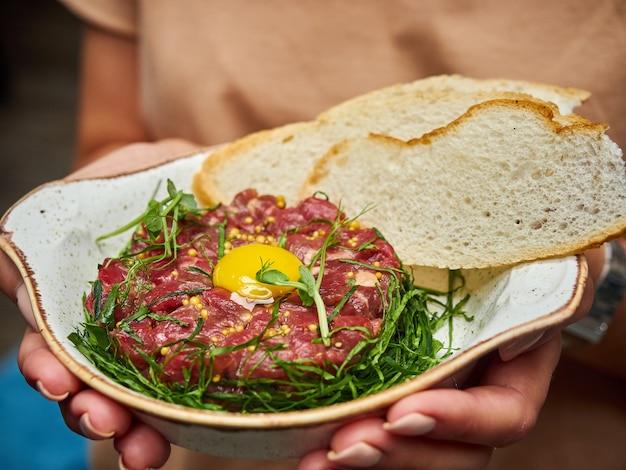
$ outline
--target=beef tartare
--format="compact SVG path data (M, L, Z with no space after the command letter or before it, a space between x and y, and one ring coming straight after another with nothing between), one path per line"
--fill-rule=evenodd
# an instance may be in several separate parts
M432 315L426 310L429 303L438 303L436 296L414 287L391 246L375 229L359 227L358 218L348 218L337 206L323 197L309 197L293 207L286 207L281 197L257 194L254 190L243 191L229 204L206 209L196 208L193 196L177 191L168 181L169 198L159 203L153 200L144 214L116 234L133 226L130 242L118 257L104 259L84 301L87 320L84 331L71 335L72 341L98 366L125 385L173 402L213 409L248 411L304 408L355 398L413 377L441 360L441 343L432 338L433 329L442 325L442 319L456 314L454 310ZM386 358L388 347L397 348Z

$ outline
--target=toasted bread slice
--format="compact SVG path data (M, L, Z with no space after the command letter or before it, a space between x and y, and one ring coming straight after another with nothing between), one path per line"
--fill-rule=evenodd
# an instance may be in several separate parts
M303 186L300 198L321 190L350 214L358 214L365 208L372 206L361 218L363 223L377 227L397 250L399 256L406 264L456 269L508 265L524 261L578 253L623 234L626 229L626 173L620 148L605 135L606 125L593 123L573 115L562 118L553 107L530 100L498 99L479 103L446 126L407 142L387 136L372 135L350 139L338 144L316 164Z
M261 193L282 194L290 204L295 203L305 178L314 163L334 145L344 139L376 133L404 140L417 137L447 124L461 115L470 107L481 102L501 98L532 100L553 102L562 114L568 114L590 96L585 91L510 80L478 80L457 76L438 76L406 84L396 85L359 96L324 112L315 121L295 123L274 129L255 133L222 147L207 158L193 180L193 189L201 204L210 205L231 200L240 190L254 188Z

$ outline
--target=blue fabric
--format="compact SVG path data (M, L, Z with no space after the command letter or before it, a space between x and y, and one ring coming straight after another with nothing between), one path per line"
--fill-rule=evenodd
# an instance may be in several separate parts
M17 366L17 351L12 351L0 361L0 421L3 433L0 443L0 469L7 470L87 470L87 440L67 428L59 411L58 405L43 398L26 383Z

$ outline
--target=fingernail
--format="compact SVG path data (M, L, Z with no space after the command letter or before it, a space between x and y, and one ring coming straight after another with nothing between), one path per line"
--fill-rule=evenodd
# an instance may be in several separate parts
M29 325L36 331L38 330L37 324L33 314L33 311L30 297L25 285L22 281L15 289L15 298L16 304L18 308Z
M119 470L128 470L128 468L124 465L123 461L123 457L120 453L118 460L118 462Z
M536 332L527 334L511 341L499 348L499 352L500 358L504 361L510 360L528 350L537 343L543 336L545 331L543 330Z
M406 436L418 436L423 435L433 430L436 425L436 420L432 417L415 412L406 415L392 422L387 422L382 425L384 429L393 433Z
M120 453L120 455L118 459L118 464L119 470L131 470L127 468L123 462L123 457ZM152 470L151 468L147 468L144 470Z
M112 437L116 434L114 431L108 432L99 431L94 428L90 420L88 413L84 413L79 420L79 427L83 435L91 439L107 439Z
M364 442L359 442L339 452L330 451L327 455L328 459L338 464L361 468L366 468L371 467L379 463L383 456L383 453L378 449Z
M47 399L55 402L59 402L65 400L69 395L69 391L61 395L57 395L52 393L45 387L41 381L36 381L36 387L40 394L42 395Z

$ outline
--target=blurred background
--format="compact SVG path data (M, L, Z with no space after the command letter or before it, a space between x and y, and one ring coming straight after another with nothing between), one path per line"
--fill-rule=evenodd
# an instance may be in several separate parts
M48 0L3 0L0 4L0 213L4 214L11 205L25 194L42 183L59 178L67 174L73 153L76 101L79 22L57 2ZM0 468L4 470L81 470L85 468L85 444L82 438L68 430L63 424L56 404L44 400L26 384L15 366L16 347L23 331L24 323L14 305L4 296L0 296L0 415L0 423L4 432L0 445Z

